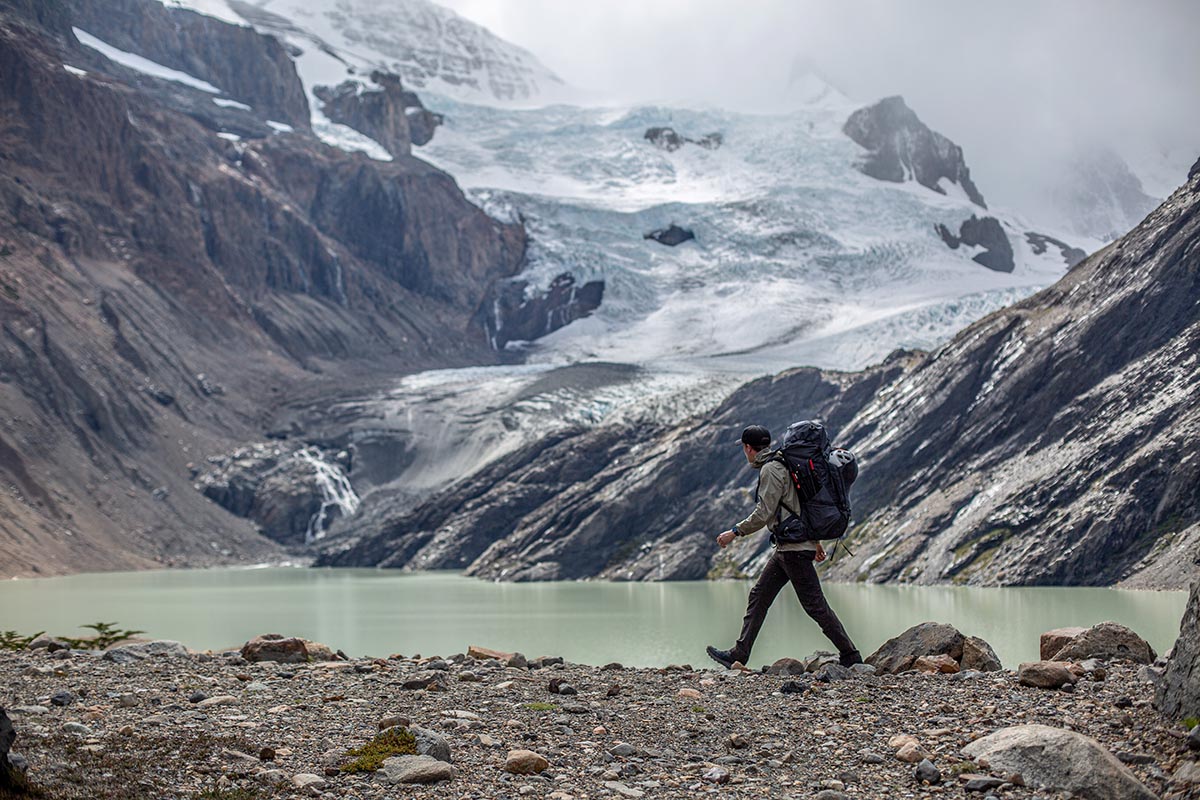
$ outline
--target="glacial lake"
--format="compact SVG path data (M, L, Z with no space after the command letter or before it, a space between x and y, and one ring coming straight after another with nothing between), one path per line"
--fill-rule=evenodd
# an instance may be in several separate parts
M411 573L365 569L318 569L273 567L93 574L0 582L0 629L82 636L80 625L98 621L118 622L122 628L144 629L149 637L179 640L196 649L233 647L260 633L275 632L317 640L352 656L453 655L473 644L536 655L559 655L573 662L600 665L615 660L631 666L661 666L679 662L707 668L706 643L728 648L738 635L750 581L646 583L563 582L523 584L487 583L449 572ZM826 584L826 595L865 656L885 640L921 621L943 621L990 642L1007 668L1038 657L1038 635L1051 628L1113 620L1135 629L1162 655L1175 641L1186 601L1186 592L1147 592L1092 588L981 588ZM802 611L789 586L780 594L761 633L750 666L755 668L783 656L799 657L831 646Z

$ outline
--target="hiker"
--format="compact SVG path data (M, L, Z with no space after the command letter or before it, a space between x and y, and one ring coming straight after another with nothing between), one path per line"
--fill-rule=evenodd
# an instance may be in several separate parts
M742 432L741 443L746 459L759 473L755 510L746 519L717 536L717 543L723 550L737 537L751 535L765 526L771 531L774 551L750 593L740 637L731 650L720 650L711 645L706 648L709 656L728 670L737 661L745 666L759 631L776 596L787 583L791 583L805 612L815 621L839 652L839 662L846 667L863 662L860 654L825 598L813 563L825 561L826 553L821 543L810 538L803 518L796 513L801 510L801 499L788 468L779 451L770 449L771 435L765 427L753 424ZM840 469L836 453L849 451L834 451L829 464Z

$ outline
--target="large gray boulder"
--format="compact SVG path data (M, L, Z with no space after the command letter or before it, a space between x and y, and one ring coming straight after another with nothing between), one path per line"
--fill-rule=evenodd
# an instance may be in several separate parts
M1179 637L1169 660L1165 674L1158 684L1156 695L1156 704L1165 716L1174 721L1190 717L1200 717L1200 583L1195 583L1192 587L1185 613L1181 622Z
M1066 645L1053 656L1053 661L1080 661L1092 658L1111 660L1126 660L1141 664L1150 664L1157 658L1156 653L1146 641L1132 630L1115 622L1102 622L1088 629L1068 641Z
M390 784L428 784L452 779L454 774L453 767L447 763L427 755L401 755L387 758L382 762L383 781Z
M986 759L992 771L1009 774L1020 773L1027 786L1061 792L1087 800L1156 800L1156 795L1139 782L1127 768L1095 740L1072 731L1041 725L1025 725L1002 729L969 744L963 748L963 753L974 759Z
M925 622L912 627L881 645L877 650L865 659L866 663L872 665L881 673L899 673L911 668L917 657L946 654L958 661L962 660L965 637L951 625L943 623Z

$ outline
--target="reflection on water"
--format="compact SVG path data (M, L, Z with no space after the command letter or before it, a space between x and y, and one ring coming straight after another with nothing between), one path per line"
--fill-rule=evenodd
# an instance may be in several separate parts
M0 629L78 635L77 625L103 620L147 631L149 636L179 640L194 648L229 648L259 633L276 632L318 640L352 655L453 654L476 644L534 655L553 654L581 663L657 666L673 663L705 665L704 644L731 645L738 634L749 582L602 583L592 582L493 584L446 573L410 573L357 569L262 568L98 574L0 583ZM912 624L930 620L950 623L991 643L1007 668L1038 657L1038 634L1050 628L1113 620L1134 628L1162 654L1173 644L1186 601L1185 592L1138 592L1091 588L1006 588L926 587L832 584L826 586L828 598L864 655ZM755 667L783 656L802 656L830 646L785 588L771 611L750 664Z

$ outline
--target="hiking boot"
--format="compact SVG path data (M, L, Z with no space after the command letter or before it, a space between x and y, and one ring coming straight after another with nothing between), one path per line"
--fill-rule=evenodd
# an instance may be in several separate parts
M844 667L851 667L854 665L864 663L858 650L854 650L840 654L839 659L840 665Z
M730 651L720 650L710 645L705 648L708 656L726 669L732 669L735 660Z

